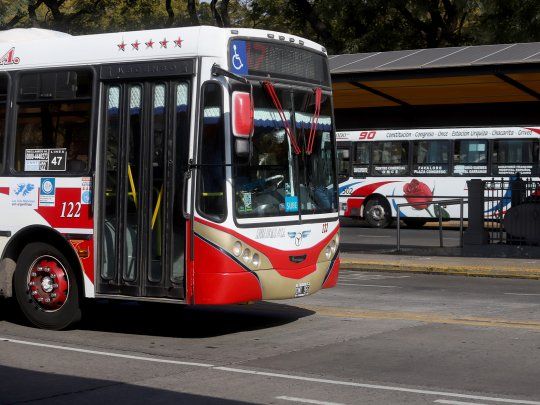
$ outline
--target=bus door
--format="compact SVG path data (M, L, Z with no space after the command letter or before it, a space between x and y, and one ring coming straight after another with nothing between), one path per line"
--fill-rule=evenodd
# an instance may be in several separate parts
M97 289L99 293L146 297L184 298L185 237L186 225L182 209L183 175L188 162L189 132L188 106L189 94L189 82L177 80L144 80L140 81L109 82L104 85L104 92L102 116L103 120L102 176L100 245L101 249Z

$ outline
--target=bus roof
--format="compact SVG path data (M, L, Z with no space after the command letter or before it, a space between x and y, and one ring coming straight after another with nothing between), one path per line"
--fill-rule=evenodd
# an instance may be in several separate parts
M493 139L522 138L526 137L531 138L540 138L540 127L465 127L463 128L455 127L453 128L436 128L414 129L358 130L354 131L341 131L337 132L336 137L338 141L397 141L447 139L447 140L460 139Z
M120 63L153 60L161 60L190 57L207 56L227 59L228 39L236 37L245 37L265 39L283 43L303 44L302 46L320 52L325 50L322 46L312 41L288 34L264 30L237 28L221 28L209 26L196 26L162 29L75 36L55 31L35 29L17 29L6 31L0 31L0 70L16 70L37 68L90 65L106 63Z

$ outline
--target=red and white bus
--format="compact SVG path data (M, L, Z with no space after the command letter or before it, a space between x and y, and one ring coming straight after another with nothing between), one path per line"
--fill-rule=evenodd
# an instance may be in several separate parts
M251 29L221 29L209 26L78 36L34 29L0 32L0 295L15 296L25 316L38 327L60 329L80 319L80 301L84 298L110 298L214 305L299 297L336 285L339 270L338 201L331 85L325 49L316 43L287 34Z
M540 146L540 127L513 127L432 128L422 129L369 130L337 132L340 214L345 217L362 218L372 227L386 227L398 216L398 204L406 203L414 205L399 208L401 220L411 227L419 227L430 221L438 220L439 214L446 220L460 217L460 204L440 208L432 204L438 199L467 197L467 180L475 179L510 178L518 174L538 180L540 172L539 160ZM511 202L508 189L500 203L486 205L486 217L504 211ZM467 219L467 204L463 214Z

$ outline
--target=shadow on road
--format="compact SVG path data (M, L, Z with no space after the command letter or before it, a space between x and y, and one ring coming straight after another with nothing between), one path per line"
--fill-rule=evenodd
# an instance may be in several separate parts
M0 366L0 378L3 382L0 386L0 403L7 404L42 400L48 403L58 403L68 401L84 399L84 403L115 403L146 404L150 403L203 404L211 404L237 405L248 404L244 402L178 392L129 384L120 382L91 378L78 377L67 375Z
M242 305L211 307L191 307L182 305L150 303L97 301L88 303L84 309L82 322L77 327L77 329L169 337L190 338L206 338L253 330L260 330L283 325L315 313L305 309L283 304L268 303L264 302L250 305Z
M191 307L184 305L107 300L89 300L83 304L83 318L73 329L155 336L187 338L206 338L253 330L261 330L284 325L315 313L312 311L290 305L264 302L248 305L212 306ZM4 302L0 301L0 320L26 326L30 325L19 312L15 302L8 300Z

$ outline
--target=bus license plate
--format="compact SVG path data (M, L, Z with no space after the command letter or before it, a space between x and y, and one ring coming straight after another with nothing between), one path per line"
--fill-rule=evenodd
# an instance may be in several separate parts
M308 282L303 282L305 283L300 283L296 284L295 293L295 297L300 297L305 296L309 294L310 283Z

